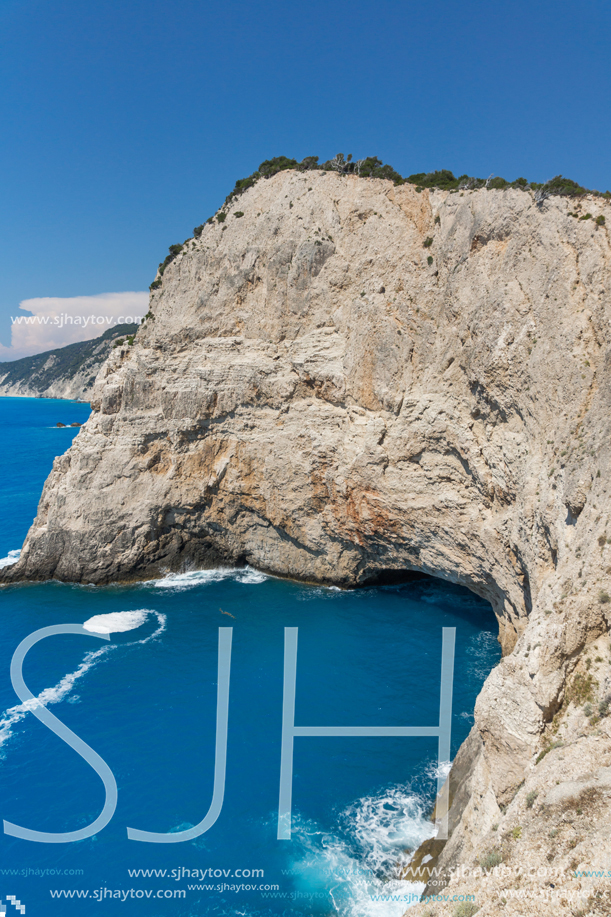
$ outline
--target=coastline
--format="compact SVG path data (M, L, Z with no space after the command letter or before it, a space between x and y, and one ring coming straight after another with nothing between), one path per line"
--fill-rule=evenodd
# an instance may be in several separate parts
M52 576L66 582L109 582L169 566L241 563L302 581L352 585L407 568L456 581L492 602L505 658L488 678L476 703L469 789L457 795L455 830L437 862L442 881L455 882L457 866L473 866L489 847L507 858L518 855L516 811L541 834L539 858L554 854L543 827L554 815L524 801L529 792L542 796L538 776L550 766L577 781L601 770L590 748L611 748L606 719L585 716L574 686L586 673L591 646L602 660L609 619L607 549L609 434L608 306L600 294L600 278L608 275L610 256L605 226L578 222L564 199L536 202L527 191L420 192L381 180L284 172L251 188L240 199L243 218L209 224L174 257L151 296L152 319L139 328L133 347L117 347L100 370L92 396L92 415L49 477L21 559L4 581ZM604 704L607 685L601 668L592 704ZM589 857L596 833L585 831L579 844ZM567 249L577 266L588 261L587 273L567 266ZM587 207L609 208L607 201L588 200Z

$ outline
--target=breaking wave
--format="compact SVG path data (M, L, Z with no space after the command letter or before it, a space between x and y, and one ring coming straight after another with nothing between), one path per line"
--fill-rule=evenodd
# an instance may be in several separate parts
M400 877L417 847L427 838L434 836L435 827L426 816L427 802L406 786L393 786L379 793L359 799L340 814L336 832L321 831L315 824L298 817L293 819L293 839L300 854L293 862L290 872L297 887L303 890L327 890L335 913L341 917L400 917L410 905L416 904L425 884L406 881Z
M195 570L182 573L172 573L159 580L150 581L145 585L152 586L158 589L167 589L175 591L182 591L200 586L218 582L228 579L233 579L242 584L259 584L268 579L267 575L247 566L243 568L228 568L222 567L204 570Z
M21 549L11 550L6 557L0 559L0 569L1 569L14 564L20 559Z

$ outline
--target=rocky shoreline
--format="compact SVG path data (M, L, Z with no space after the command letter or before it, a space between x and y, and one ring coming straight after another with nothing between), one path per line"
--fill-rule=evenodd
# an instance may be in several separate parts
M420 852L414 864L437 868L426 891L475 895L481 914L575 914L574 894L590 901L584 913L605 913L604 881L573 876L609 861L611 727L605 704L610 696L611 530L609 523L611 391L611 248L604 220L611 221L611 205L601 198L535 200L533 192L515 189L445 192L348 175L284 171L250 188L176 254L151 293L151 317L140 327L133 344L114 348L97 377L91 399L93 413L66 454L56 459L18 563L0 572L2 582L49 579L97 584L144 578L189 566L248 563L262 570L298 579L353 586L416 570L466 585L492 603L505 658L488 677L475 708L475 724L450 773L452 834L446 846ZM549 872L527 880L500 872L521 862L560 874L550 887ZM434 914L454 914L454 904L435 901ZM409 913L426 914L425 902Z

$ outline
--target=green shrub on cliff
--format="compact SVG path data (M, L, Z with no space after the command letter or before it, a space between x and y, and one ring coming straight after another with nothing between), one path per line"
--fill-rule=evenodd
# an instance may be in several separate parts
M502 854L496 850L490 851L479 859L479 866L486 871L488 871L500 865L502 861Z
M487 189L497 189L502 190L508 187L510 183L504 179L500 177L496 177L492 179L487 183Z
M159 274L162 276L166 268L176 257L183 249L184 246L181 244L174 244L169 247L169 253L166 257L164 261L159 265Z
M549 752L559 747L562 747L563 744L561 740L557 740L546 745L538 755L536 759L535 764L539 764L545 757Z
M565 693L568 701L572 701L577 706L583 705L584 703L593 701L593 689L597 683L591 674L585 674L578 672L574 677L571 684Z
M308 157L301 163L294 159L289 158L285 156L281 156L264 161L260 164L258 169L249 176L236 181L234 188L227 197L225 201L226 205L249 188L253 186L260 178L269 178L281 171L298 168L303 171L308 168L316 167L318 161L318 157Z
M267 178L287 169L295 169L299 164L297 160L289 158L285 156L279 156L261 163L258 170L260 175Z
M557 175L542 186L552 194L572 197L579 196L589 193L586 189L575 182L561 175Z
M237 181L234 189L227 198L227 201L231 200L231 198L241 193L254 185L257 179L254 175Z
M391 180L396 184L401 184L406 181L392 166L385 164L377 157L368 157L361 161L357 171L356 164L354 170L362 177L378 178Z
M448 170L440 170L429 173L416 173L409 176L404 180L409 183L414 184L422 188L437 188L443 190L450 190L458 187L460 179L455 178L454 174ZM467 178L467 176L461 176L461 178Z
M456 905L453 912L453 917L473 917L480 908L473 902L467 901L463 901Z

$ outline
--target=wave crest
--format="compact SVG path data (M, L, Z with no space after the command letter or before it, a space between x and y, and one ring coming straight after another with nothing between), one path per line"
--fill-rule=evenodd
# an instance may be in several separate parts
M0 569L1 569L14 564L20 559L21 549L11 550L6 557L0 559Z
M236 568L222 567L204 570L196 570L179 573L172 573L159 580L150 581L145 585L152 586L158 589L167 589L175 591L182 591L200 586L218 582L228 579L233 579L240 583L253 585L261 583L268 579L267 575L247 566L243 568Z
M334 912L342 917L401 917L409 906L416 904L425 887L423 883L412 883L401 878L402 871L409 862L415 849L427 838L435 835L435 827L425 815L427 804L407 786L392 786L376 794L359 799L342 812L335 832L322 832L315 824L297 816L293 820L293 835L299 854L292 864L291 874L298 888L329 891Z

